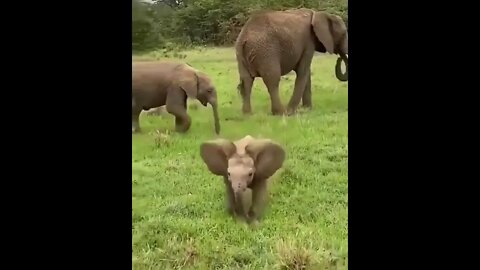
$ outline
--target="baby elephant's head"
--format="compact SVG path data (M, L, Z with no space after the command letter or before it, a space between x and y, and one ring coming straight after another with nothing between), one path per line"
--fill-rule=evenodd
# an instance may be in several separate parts
M247 136L240 140L235 142L224 139L217 139L203 143L200 148L201 156L208 168L213 174L226 177L231 184L233 191L237 193L245 191L247 187L255 181L264 181L275 173L278 169L282 167L285 157L285 152L281 146L268 139L255 139L249 136Z
M228 159L227 170L227 178L231 184L234 191L237 192L241 192L245 191L247 187L251 184L255 170L254 161L252 157L248 155L240 155L235 153Z

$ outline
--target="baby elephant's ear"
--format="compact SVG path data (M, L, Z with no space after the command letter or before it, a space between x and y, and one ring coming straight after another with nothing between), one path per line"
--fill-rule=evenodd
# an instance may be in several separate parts
M227 174L228 163L228 159L236 152L236 147L232 142L225 139L217 139L202 143L200 147L200 155L210 171L215 175L226 176Z
M248 154L254 159L255 169L256 169L254 177L260 179L266 179L272 176L278 169L282 167L285 159L285 152L283 148L278 144L268 139L257 139L248 144L245 149Z

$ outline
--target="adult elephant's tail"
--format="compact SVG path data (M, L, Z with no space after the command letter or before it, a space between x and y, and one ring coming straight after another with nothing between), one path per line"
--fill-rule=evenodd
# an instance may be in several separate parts
M252 77L249 71L248 70L248 62L245 56L245 47L246 41L244 40L238 40L236 46L236 56L239 75L239 84L237 85L237 89L242 96L242 98L245 94L245 86L242 78Z
M241 33L236 43L236 53L237 61L239 76L239 84L237 85L237 89L242 98L243 102L242 109L243 113L250 113L251 111L250 99L252 84L253 86L254 77L250 71L251 65L250 59L248 59L245 48L247 41L240 38L242 34Z

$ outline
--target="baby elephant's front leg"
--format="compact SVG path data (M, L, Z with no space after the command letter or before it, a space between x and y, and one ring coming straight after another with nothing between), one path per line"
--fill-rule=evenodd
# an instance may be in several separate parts
M229 181L228 181L227 177L224 177L225 190L226 194L226 204L227 211L230 215L234 216L235 214L235 199L233 190Z
M249 223L258 221L258 218L262 212L266 202L266 198L267 184L266 180L262 179L260 181L260 179L251 187L252 191L252 203L248 213L248 221Z

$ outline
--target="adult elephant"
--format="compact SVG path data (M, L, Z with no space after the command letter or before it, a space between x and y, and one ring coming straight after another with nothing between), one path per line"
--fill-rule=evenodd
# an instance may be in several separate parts
M314 11L310 9L299 9L283 11L267 11L252 15L242 29L236 41L235 47L240 79L238 87L243 100L243 113L251 113L250 99L253 82L256 77L261 77L268 89L271 100L271 111L275 116L285 112L279 96L279 84L281 76L294 70L296 74L294 91L287 108L288 115L294 113L301 99L304 107L312 108L311 91L311 77L310 66L315 51L337 54L341 57L336 65L335 72L338 80L343 81L348 80L348 35L345 23L339 16L322 11ZM344 74L341 70L341 61L345 62L347 69Z

